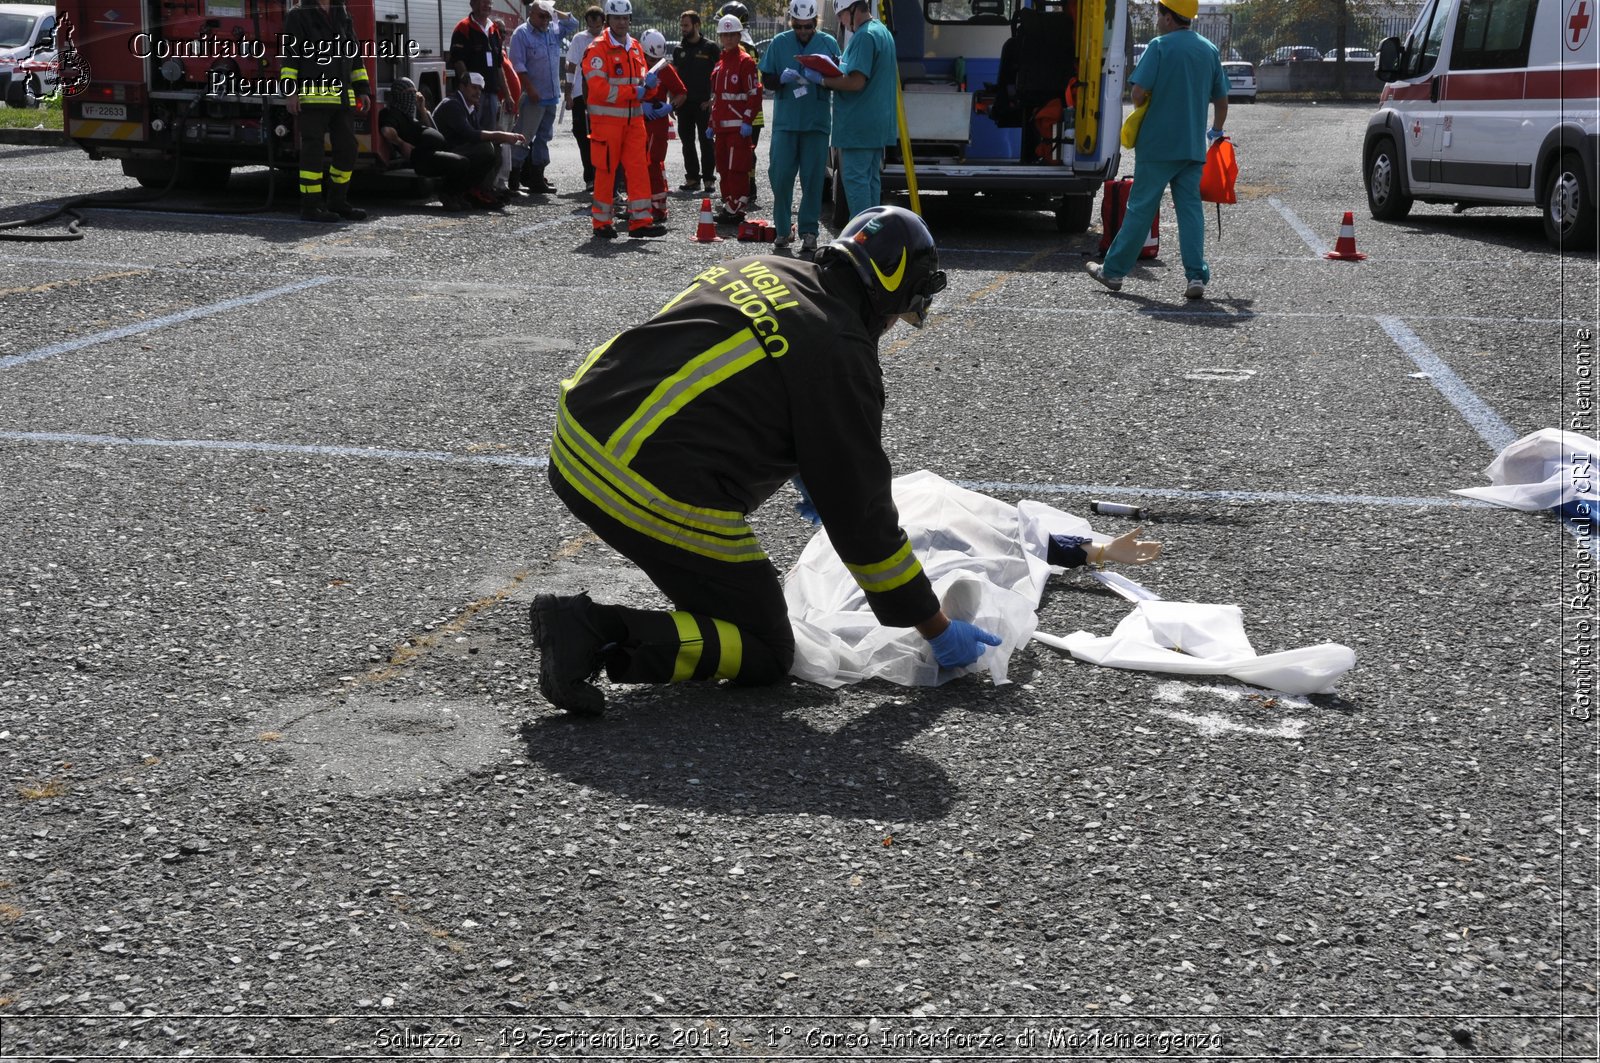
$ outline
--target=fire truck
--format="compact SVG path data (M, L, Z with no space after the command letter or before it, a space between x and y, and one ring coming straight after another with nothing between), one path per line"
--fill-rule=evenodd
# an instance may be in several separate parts
M66 134L94 158L118 158L126 174L152 188L174 181L193 187L219 187L235 167L261 166L293 169L297 160L296 124L275 84L280 69L279 40L290 0L57 0ZM468 13L468 0L345 0L372 84L383 90L398 76L410 76L434 104L446 93L449 38L456 23ZM372 114L357 114L358 170L383 168L388 162L387 145L375 133ZM492 15L508 34L521 21L513 0L496 0Z

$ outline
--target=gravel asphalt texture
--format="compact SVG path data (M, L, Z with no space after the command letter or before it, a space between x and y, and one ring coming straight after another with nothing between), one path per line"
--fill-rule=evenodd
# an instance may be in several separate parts
M362 189L368 224L317 228L287 209L231 216L89 210L82 241L0 245L0 1044L8 1060L105 1057L1064 1058L1382 1057L1593 1058L1596 1051L1596 738L1573 699L1593 686L1593 563L1552 518L1454 502L1505 442L1575 414L1575 346L1596 321L1596 259L1548 249L1535 211L1421 207L1399 225L1367 217L1358 162L1366 105L1235 105L1241 202L1207 218L1214 279L1205 302L1186 304L1169 203L1160 255L1112 296L1082 272L1099 232L1061 236L1047 214L926 197L951 284L927 330L886 336L887 448L894 465L1087 514L1092 497L1141 503L1165 556L1134 576L1168 599L1239 603L1258 651L1337 640L1358 654L1337 695L1297 699L1231 682L1094 668L1036 644L1014 657L1010 686L973 676L946 687L611 688L603 720L571 720L540 699L525 610L535 593L587 590L603 601L659 602L652 586L562 509L543 479L558 383L594 344L651 314L706 265L762 248L690 242L699 200L674 197L668 238L591 244L569 127L557 130L554 196L492 214L449 216L393 187ZM0 145L0 222L132 182L74 149ZM1109 632L1127 603L1069 573L1045 593L1042 630ZM809 532L782 492L752 522L780 568L796 558ZM269 191L261 171L161 206L253 208ZM1354 210L1362 263L1324 261L1344 210Z

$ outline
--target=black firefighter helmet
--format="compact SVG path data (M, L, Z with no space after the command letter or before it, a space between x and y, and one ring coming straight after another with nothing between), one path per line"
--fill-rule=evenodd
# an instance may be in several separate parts
M731 14L739 18L742 25L747 25L750 21L750 12L746 5L735 0L730 0L717 11L718 18Z
M900 206L875 206L862 211L816 256L820 262L839 255L848 258L868 290L873 311L888 323L897 317L918 328L923 326L933 297L946 287L946 275L938 267L938 256L933 237L920 216Z

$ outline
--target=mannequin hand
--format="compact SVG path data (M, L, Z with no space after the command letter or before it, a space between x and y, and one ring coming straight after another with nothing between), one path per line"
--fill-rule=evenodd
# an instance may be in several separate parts
M965 667L976 661L986 646L997 646L1001 644L1001 638L969 623L959 620L951 620L946 630L938 636L928 641L940 666L951 668Z
M780 75L780 83L784 85L790 85L798 81L802 80L803 75L797 70L793 68L785 68Z
M1103 560L1129 564L1144 564L1154 561L1159 557L1162 548L1160 542L1139 540L1137 537L1143 528L1135 528L1105 544Z

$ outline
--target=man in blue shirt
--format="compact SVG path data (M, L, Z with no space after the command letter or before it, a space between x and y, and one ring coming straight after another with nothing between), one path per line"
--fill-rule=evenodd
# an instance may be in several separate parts
M577 22L568 16L565 24L557 24L552 0L533 0L528 7L526 19L511 36L508 60L520 79L523 96L515 130L528 138L526 147L518 146L513 157L512 188L519 180L529 193L555 193L557 189L544 175L550 160L549 145L561 100L565 32L576 32Z
M1159 209L1163 189L1171 187L1189 299L1202 299L1211 274L1204 255L1204 215L1199 188L1208 143L1221 137L1228 110L1228 85L1216 46L1189 28L1198 11L1198 0L1164 0L1158 5L1157 27L1161 35L1151 41L1132 75L1131 100L1136 107L1150 100L1137 137L1134 178L1121 228L1107 251L1102 264L1089 263L1087 270L1095 280L1116 292L1135 262ZM1215 112L1214 126L1205 130L1207 100Z
M825 182L832 93L805 80L797 55L824 55L837 62L840 54L836 39L826 32L818 32L817 0L794 0L788 5L791 29L775 36L764 51L759 67L764 87L775 95L773 130L769 150L769 176L774 198L774 220L778 235L774 248L787 249L792 243L790 224L794 181L798 173L801 189L798 230L802 240L801 255L813 255L817 248L823 186Z
M828 77L807 67L805 79L835 92L832 137L832 145L840 151L840 166L847 207L852 216L881 202L881 173L884 148L897 140L896 93L898 76L895 41L888 29L874 19L868 0L839 0L839 20L851 33L840 64L842 76Z

